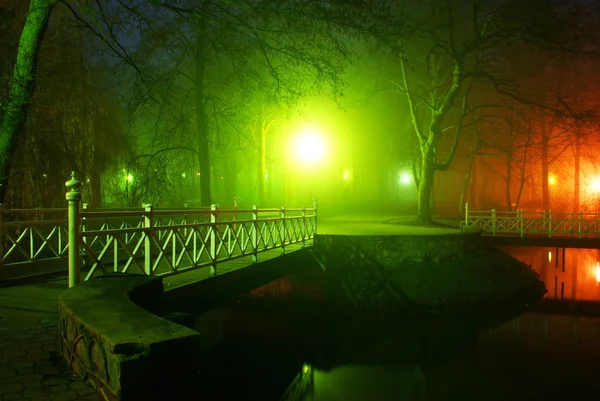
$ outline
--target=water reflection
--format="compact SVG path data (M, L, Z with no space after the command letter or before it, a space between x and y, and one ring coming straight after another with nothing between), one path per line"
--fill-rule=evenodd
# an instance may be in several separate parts
M600 354L597 340L600 335L600 319L527 313L511 321L479 333L476 348L450 359L425 365L403 365L394 367L343 365L327 371L315 369L311 392L300 398L285 398L289 401L295 399L323 401L354 400L358 401L379 400L538 400L597 400L600 388L597 378Z
M552 299L586 301L600 301L600 253L599 249L577 249L522 247L507 247L502 248L507 252L519 260L531 265L545 283L548 290L546 297Z
M307 395L303 400L320 401L362 401L369 400L392 401L402 400L413 401L427 400L426 382L422 368L417 365L398 366L393 368L371 365L345 365L327 371L316 369L314 373L314 385L312 394Z
M398 320L375 323L350 316L337 316L328 310L323 290L313 282L286 277L254 291L248 295L203 315L196 320L195 328L201 332L206 346L200 385L204 400L318 401L455 400L466 401L499 400L600 400L600 381L596 379L600 368L600 319L566 314L528 313L499 322L491 318L486 321L446 320ZM600 305L600 286L596 279L596 268L600 259L600 251L545 248L506 248L509 253L532 266L542 277L549 291L547 296L549 305L566 304L563 300L590 301L594 305Z

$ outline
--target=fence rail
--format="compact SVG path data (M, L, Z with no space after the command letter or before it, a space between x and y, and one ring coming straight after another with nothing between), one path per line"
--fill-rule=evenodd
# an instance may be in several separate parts
M287 245L305 242L314 237L316 226L315 208L273 209L259 209L255 207L246 211L235 209L222 209L214 204L210 210L160 211L148 206L145 210L129 217L136 217L139 223L112 227L100 220L117 216L119 212L103 213L80 211L80 218L86 222L80 225L82 229L78 234L80 240L79 244L87 261L88 270L85 276L86 280L99 273L126 272L142 273L150 275L169 275L204 267L210 267L212 275L216 274L219 263L251 255L253 263L257 261L259 253L278 248L284 253ZM245 211L251 213L251 217L244 219L238 216ZM89 229L89 225L96 220L95 225L100 228Z
M494 209L486 211L469 210L468 202L465 206L465 219L461 223L461 228L472 227L480 228L483 235L492 235L517 236L524 237L529 236L587 238L600 238L600 213L568 212L536 211L525 211L521 210L511 211L499 211Z
M218 264L247 256L256 262L260 253L276 249L285 254L287 245L300 243L304 246L316 234L317 214L317 202L315 198L312 208L251 208L241 209L237 207L222 208L215 204L208 208L159 209L147 204L142 208L118 209L90 209L80 204L81 196L79 189L81 185L74 175L65 185L70 189L66 195L69 204L69 208L28 209L0 210L0 267L22 267L33 262L43 262L69 260L69 286L75 285L82 277L85 281L99 274L122 273L141 273L151 275L171 275L205 267L210 269L210 274L216 275Z

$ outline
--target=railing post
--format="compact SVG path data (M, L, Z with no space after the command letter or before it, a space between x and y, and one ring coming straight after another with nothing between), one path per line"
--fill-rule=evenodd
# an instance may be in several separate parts
M303 249L305 247L306 237L306 210L305 206L303 206L301 212L302 220L301 231L302 241L302 245Z
M521 211L518 211L519 216L520 228L520 235L522 239L524 236L524 221L523 210L519 210Z
M318 202L318 198L315 197L313 200L313 211L314 209L313 216L313 236L310 238L314 238L317 232L317 218Z
M286 207L282 206L280 210L281 226L281 250L282 248L281 255L285 254L285 246L287 238L287 234L286 213Z
M244 230L241 230L239 237L238 236L238 226L237 222L238 220L239 198L236 196L234 196L233 203L234 211L233 218L235 222L232 226L233 228L234 233L234 237L236 240L240 245L240 247L243 247L243 238Z
M579 211L578 224L578 235L580 239L582 236L582 225L583 215L581 211Z
M467 201L465 204L465 226L468 226L469 210L469 204Z
M544 232L547 220L546 219L546 210L542 211L542 222L541 226L537 225L536 224L536 229L535 233L538 234L543 234L543 232Z
M492 223L492 232L494 236L496 233L496 209L492 209L491 211Z
M80 228L81 226L81 232L84 233L87 229L86 223L87 218L85 216L81 216L81 223ZM88 256L86 250L82 251L87 255L83 258L83 265L88 267L89 263ZM82 206L83 211L87 211L89 207L89 203L83 203ZM88 241L87 237L83 236L82 240L85 245L86 243L86 246Z
M218 220L218 204L212 204L211 209L210 220L211 218L210 247L211 267L210 276L217 276L217 232L218 228L217 224Z
M68 248L69 288L73 287L80 282L80 212L79 210L81 198L81 194L80 190L82 183L76 177L75 170L71 174L71 179L64 184L70 190L66 193L65 197L68 202L68 229L69 243Z
M548 232L550 239L552 236L552 211L549 211L548 214L549 218L548 223Z
M144 266L145 274L149 276L154 274L153 266L152 251L152 240L154 233L154 225L153 204L144 204L143 206L145 211L144 218L145 235L144 242Z
M574 223L574 213L572 210L570 213L570 226L569 231L570 237L573 237Z
M258 216L258 206L253 204L252 209L252 229L251 234L252 258L252 262L257 264L258 258L257 260L258 252L258 233L259 229Z
M185 213L183 219L183 224L186 225L188 224L187 215L187 213ZM187 240L188 231L187 227L183 229L184 236ZM188 209L188 203L184 203L184 209Z

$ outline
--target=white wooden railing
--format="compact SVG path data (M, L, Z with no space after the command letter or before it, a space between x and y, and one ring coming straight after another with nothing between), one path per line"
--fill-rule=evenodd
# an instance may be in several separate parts
M210 269L210 274L216 275L218 264L246 256L256 263L260 253L279 248L283 254L289 244L301 244L305 246L315 236L317 221L317 202L315 198L312 208L277 208L259 209L256 205L249 209L241 209L236 206L223 209L217 205L206 208L159 209L146 204L144 208L117 209L88 209L86 205L81 205L80 183L74 175L66 184L70 190L65 194L69 204L68 208L0 210L0 268L23 267L33 262L68 261L70 287L76 284L82 279L86 280L100 274L121 273L140 273L152 275L171 275L205 267Z
M485 235L497 235L526 237L527 236L589 238L600 238L600 213L566 212L538 211L525 211L521 210L511 211L499 211L494 209L486 211L469 210L468 202L465 206L465 217L461 224L461 229L470 228L477 228Z
M68 233L69 287L76 285L81 279L81 250L88 260L90 268L83 278L89 279L99 272L132 272L150 275L170 275L210 266L210 275L216 275L218 263L251 255L253 263L257 261L259 253L279 248L284 254L287 244L304 243L315 236L317 225L317 201L311 209L303 208L258 209L255 205L249 210L221 209L216 205L212 205L210 210L202 209L176 211L172 210L160 211L148 205L141 211L94 212L80 209L81 194L79 190L82 185L73 172L71 179L65 185L70 189L65 196L68 202ZM102 218L132 219L131 227L111 228L103 225ZM88 229L94 222L100 219L100 228Z
M34 262L45 262L67 258L68 250L67 208L49 208L7 209L0 207L0 267L14 267L25 266ZM119 229L137 227L140 223L140 219L116 217L107 217L91 221L86 224L86 220L82 218L82 230L89 229ZM119 209L119 211L135 212L139 213L143 212L144 208L130 208L128 209ZM116 209L94 209L93 212L112 213ZM181 213L184 209L159 209L163 211L171 210L175 213ZM83 211L88 211L87 204L82 204ZM127 241L131 240L127 236Z

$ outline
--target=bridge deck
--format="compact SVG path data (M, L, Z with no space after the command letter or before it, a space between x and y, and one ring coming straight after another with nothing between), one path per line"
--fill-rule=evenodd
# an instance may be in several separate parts
M68 282L65 274L42 277L35 277L9 282L0 287L0 314L4 314L8 311L28 310L55 314L56 310L56 302L60 293L68 289ZM164 277L163 281L166 291L209 278L210 268L205 267L171 276ZM222 275L250 266L251 258L241 258L220 263L218 267L218 274ZM259 262L278 257L281 253L281 249L276 249L259 254ZM293 252L301 249L300 243L286 247L286 252Z

